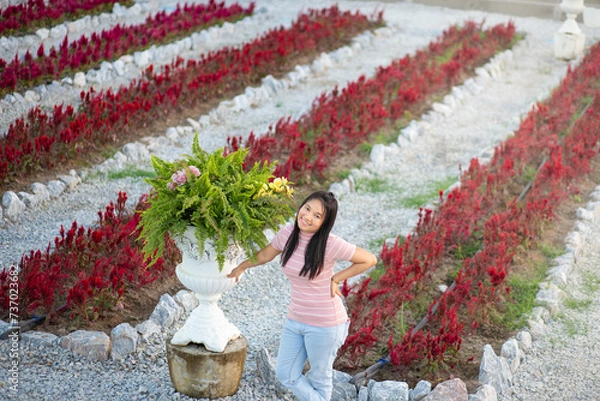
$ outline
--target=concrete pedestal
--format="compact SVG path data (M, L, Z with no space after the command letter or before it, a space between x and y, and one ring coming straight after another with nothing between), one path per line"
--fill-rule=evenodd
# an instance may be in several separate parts
M232 395L237 392L243 371L247 348L247 341L245 337L241 336L229 342L223 352L218 353L209 351L201 344L191 343L185 346L179 346L171 344L171 338L167 338L166 347L170 376L176 391L194 398L208 398L213 399Z
M554 54L557 59L573 60L583 53L585 44L585 35L581 34L573 34L558 32L554 36Z

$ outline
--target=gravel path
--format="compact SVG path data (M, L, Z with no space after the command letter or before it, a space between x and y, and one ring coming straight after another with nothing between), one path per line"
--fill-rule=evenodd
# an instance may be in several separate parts
M400 146L385 147L383 162L363 161L362 169L351 171L356 191L341 193L339 218L334 229L337 234L358 245L377 252L385 239L410 232L417 219L416 206L408 201L418 195L425 196L456 181L460 165L466 166L471 158L479 157L485 162L494 146L513 132L532 103L545 98L565 74L568 63L553 59L552 39L559 26L559 22L528 18L521 18L470 11L450 10L400 2L384 4L384 15L390 29L381 31L368 46L357 47L322 73L310 76L295 87L283 90L254 107L231 115L224 121L204 125L200 132L201 145L209 151L224 146L227 136L247 135L252 131L261 134L282 116L299 115L309 109L312 100L321 93L355 79L362 74L372 75L376 68L426 45L450 25L470 18L480 22L485 17L487 25L514 20L519 31L527 32L526 38L511 51L499 55L487 69L494 77L484 74L467 85L456 88L439 112L427 114L420 123L420 132ZM158 338L146 344L123 361L90 362L57 346L39 347L22 340L20 358L20 399L35 400L67 399L104 400L184 400L189 398L174 392L168 373L163 338ZM566 311L564 318L549 326L548 339L536 341L517 382L515 400L558 400L560 396L550 396L552 388L574 389L565 399L593 399L576 397L580 388L589 389L600 360L599 333L591 313L600 313L597 300L586 308ZM248 357L239 392L226 400L280 400L256 375L255 358L257 351L264 348L275 354L288 300L288 285L277 264L250 270L236 287L224 296L221 305L227 316L249 340ZM78 188L35 210L28 210L17 222L9 223L0 231L0 265L14 264L25 250L43 248L56 235L61 224L68 225L75 220L85 225L93 224L97 212L121 191L126 191L133 203L149 188L136 179L109 180L90 174ZM258 3L269 26L287 23L302 9L330 5L327 1L264 0ZM164 158L175 158L189 148L191 137L183 135L165 142L155 153ZM587 269L598 263L599 235L586 245L589 262L583 257L579 263ZM376 6L375 2L339 1L340 7L370 13ZM587 330L573 342L560 333L572 326L574 321ZM9 366L9 344L3 341L0 345L0 365ZM8 372L3 369L0 373L0 388L7 386ZM597 34L584 28L589 44ZM385 184L382 191L372 191L373 183ZM573 296L589 296L575 288ZM582 380L571 385L573 376L581 376ZM575 363L579 351L585 363ZM565 357L555 358L558 352L565 352ZM573 366L560 366L558 360ZM582 273L582 285L588 281Z
M598 325L600 318L600 237L600 219L588 224L589 233L582 247L581 255L576 259L575 268L564 291L567 295L560 314L546 325L546 334L533 343L533 347L526 355L524 363L513 378L513 388L515 395L504 400L527 401L568 400L598 400L600 393L600 383L598 379L600 372L600 329Z

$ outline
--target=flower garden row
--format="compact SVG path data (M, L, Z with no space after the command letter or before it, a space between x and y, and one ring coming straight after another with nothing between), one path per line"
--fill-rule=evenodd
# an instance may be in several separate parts
M106 260L114 255L103 248L98 242L112 243L107 235L121 237L123 230L134 234L138 223L136 214L130 222L123 218L118 221L111 219L111 227L103 228L103 222L110 219L101 218L98 229L83 229L74 222L72 228L55 240L55 250L38 251L25 255L20 265L23 276L21 283L21 290L27 297L28 313L36 312L51 315L61 307L68 297L69 310L82 312L92 310L82 316L93 316L102 312L95 308L102 303L97 298L117 300L128 276L112 273L112 269L93 270L97 260ZM514 31L512 25L495 27L484 35L476 24L468 23L461 29L451 28L438 40L433 42L429 47L435 56L444 57L445 63L432 63L440 72L436 73L435 68L430 70L430 75L437 76L448 70L447 64L455 65L454 54L458 48L458 60L464 52L474 53L473 47L466 46L465 38L473 38L478 45L478 51L485 50L489 57L509 45ZM138 234L125 237L128 257L119 265L123 272L142 270L152 276L153 269L146 269L146 264L140 262L140 253L133 253L133 244L128 241ZM406 71L415 71L413 58L404 58L400 63ZM173 268L165 268L162 262L155 265L160 272L172 274ZM172 267L174 260L171 254L167 252L166 263ZM470 69L461 70L464 79L466 73L473 70L477 65L470 63ZM422 107L426 103L425 93L418 97ZM49 288L54 288L53 296L41 293ZM86 260L87 268L82 265L73 266L80 260ZM69 295L72 288L76 289L77 297ZM122 209L117 206L118 216L122 216ZM146 201L142 200L138 208L143 208ZM415 94L414 107L419 107ZM52 283L43 287L36 283ZM141 273L131 273L135 278ZM484 63L486 59L480 59L478 63ZM109 234L103 234L103 230L109 230ZM86 255L79 259L76 254ZM488 38L481 43L480 38ZM365 82L364 77L357 82ZM392 83L388 82L389 86L394 87ZM79 273L73 275L74 270ZM120 281L114 277L124 279ZM111 204L110 209L115 209Z
M29 0L22 4L14 5L10 5L0 11L0 35L6 36L30 33L39 28L57 25L66 20L71 20L79 18L85 15L97 14L111 10L114 4L118 3L124 6L130 6L134 4L134 0Z
M382 25L382 14L372 19L359 13L343 12L336 6L321 10L311 10L300 15L290 28L281 27L271 30L250 42L238 47L229 47L203 55L201 59L184 62L180 57L161 71L155 71L151 65L140 79L115 91L111 89L97 93L93 89L81 93L82 105L76 110L71 106L57 105L52 112L48 113L37 107L30 110L27 117L19 118L10 126L6 136L0 140L0 182L5 184L43 168L47 169L64 159L85 156L90 150L115 141L116 132L126 135L151 123L155 120L181 108L218 100L236 94L270 74L278 75L284 72L301 57L308 57L343 46L348 43L355 34Z
M355 366L366 363L364 356L373 346L386 346L392 363L403 368L416 366L424 361L431 366L453 363L449 356L459 350L465 333L477 328L493 308L500 310L510 290L506 283L514 256L520 246L531 244L565 198L577 191L576 182L590 172L590 159L597 155L600 123L599 105L600 45L595 45L576 70L569 70L565 78L549 99L533 108L512 137L499 146L489 166L480 165L475 158L461 177L461 186L451 191L445 199L441 193L438 210L421 210L418 224L413 234L403 243L381 249L386 272L375 282L365 281L355 288L345 288L352 316L350 334L341 352L340 364ZM423 303L423 294L433 286L432 279L444 256L458 257L458 249L479 249L474 255L463 258L454 282L439 298L428 300L427 322L422 330L413 330L420 316L410 316L407 311L418 309L410 307ZM515 188L526 189L525 172L538 170L529 192L515 193ZM414 323L402 333L393 333L388 327L397 327L400 320Z
M115 59L123 55L146 49L153 45L163 44L182 38L202 29L227 22L234 22L253 13L254 2L245 9L236 3L226 7L224 3L211 0L205 4L179 6L171 13L163 11L147 18L145 23L132 26L123 26L119 24L109 30L104 30L99 34L93 33L89 38L85 35L70 43L67 36L58 49L52 47L47 53L42 43L38 49L35 58L28 50L22 57L18 55L11 61L0 60L0 97L17 90L22 92L43 83L62 78L70 73L97 67L104 61Z
M274 174L288 176L293 182L302 183L308 176L322 178L325 170L340 152L351 150L385 127L389 126L406 114L414 115L419 113L424 104L437 95L445 94L498 52L511 46L515 37L514 24L499 25L483 31L481 25L468 20L462 27L452 27L426 48L396 61L386 67L380 67L373 78L368 79L363 76L342 89L323 94L313 102L311 110L295 122L288 117L281 119L264 134L258 137L252 134L243 146L250 149L247 160L250 166L258 161L279 160ZM236 150L242 143L241 138L228 138L229 150Z

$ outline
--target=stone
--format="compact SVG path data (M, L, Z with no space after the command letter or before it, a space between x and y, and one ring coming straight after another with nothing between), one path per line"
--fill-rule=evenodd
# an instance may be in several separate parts
M469 395L468 401L498 401L496 390L493 386L486 384L482 384L477 390L475 394Z
M420 380L417 384L414 389L409 390L409 397L411 401L420 401L431 393L432 386L430 382L424 380Z
M432 104L432 109L436 112L446 117L450 116L452 113L452 108L445 104L436 102Z
M557 315L560 311L560 306L562 302L566 297L565 292L559 289L555 284L551 283L546 283L538 293L535 298L534 303L536 305L545 307L550 312L551 316Z
M333 389L332 394L331 401L337 401L356 400L357 394L356 387L350 381L352 378L352 376L344 372L333 370Z
M135 326L135 328L140 335L142 340L147 340L151 337L155 335L161 335L161 328L152 320L149 319Z
M173 297L176 302L182 306L186 314L189 314L194 309L198 306L199 302L197 298L194 293L183 289L178 291L176 295Z
M259 376L264 382L266 384L273 387L279 395L282 395L288 393L288 391L281 383L278 379L276 375L275 364L266 348L261 348L256 354L256 362L257 372Z
M86 74L80 71L75 74L73 80L73 86L80 88L85 87L86 83Z
M381 382L369 382L369 401L409 401L409 388L407 383L394 381L385 381Z
M4 208L4 216L11 219L16 217L20 215L24 211L26 207L25 203L21 201L15 192L11 191L4 192L2 199L2 205Z
M117 75L119 76L123 76L125 73L125 63L121 60L120 59L113 62L113 68Z
M150 154L147 148L142 144L138 142L130 143L123 146L121 151L127 158L128 162L134 162L145 161L150 159Z
M31 345L35 347L39 347L44 346L48 347L57 345L59 341L59 337L55 335L50 333L32 330L27 332L21 333L21 337L24 342Z
M269 96L272 96L276 94L279 90L279 86L277 81L272 75L268 75L262 79L262 85L269 94Z
M329 192L331 192L339 199L343 194L347 193L347 191L345 187L342 183L336 182L335 182L331 184L329 188Z
M41 28L36 31L36 34L42 41L47 40L50 34L50 30L46 28Z
M34 194L38 203L45 202L50 199L50 194L47 188L44 184L39 183L35 182L37 183L32 183L30 187L31 192Z
M35 104L39 102L40 101L40 97L37 92L36 92L32 90L28 90L27 92L26 90L24 97L27 102Z
M22 191L17 194L17 195L22 202L29 208L35 208L38 202L35 196L27 192Z
M385 160L385 145L381 144L375 144L372 148L370 154L370 159L374 166L378 167L383 165L383 164Z
M180 318L184 309L168 294L163 294L160 298L158 303L151 315L150 318L152 320L160 327L165 327L170 326Z
M58 179L64 183L66 187L66 189L71 190L75 189L81 182L81 178L76 175L60 175L59 174Z
M234 111L241 111L249 108L251 104L248 98L245 94L235 96L232 101L233 101L233 107Z
M186 120L190 125L192 128L197 130L201 129L201 125L200 124L198 121L191 118L187 118L187 120Z
M520 347L524 352L528 352L531 348L533 344L532 337L528 330L522 330L517 334L516 339Z
M136 65L140 68L144 68L145 67L149 64L152 59L152 55L150 51L148 50L144 50L146 51L139 52L135 52L133 56L133 60Z
M111 331L110 336L112 343L110 354L112 359L119 360L124 359L129 354L135 352L140 337L136 329L135 329L128 323L122 323L118 325Z
M430 394L423 399L423 401L468 401L468 394L467 390L466 385L460 378L456 378L441 383L436 386Z
M47 182L46 186L51 197L55 198L59 196L64 192L66 188L66 184L64 182L57 180L52 180L48 182Z
M524 358L524 354L520 349L517 340L513 338L505 342L502 346L500 356L506 358L512 373L515 373L519 368Z
M369 391L367 387L363 386L361 386L361 387L358 394L358 401L368 401L369 399Z
M483 384L488 384L494 387L496 391L499 395L504 395L509 393L512 381L512 374L505 358L498 357L490 345L486 344L483 350L483 354L480 366L479 381Z
M65 38L63 37L67 35L67 27L63 24L54 27L50 29L49 36L54 39L60 39Z
M107 360L108 358L110 347L110 339L104 332L96 331L77 330L77 331L68 334L60 339L60 346L75 353L83 356L93 361L100 361Z
M179 392L188 396L198 398L215 398L231 396L237 392L242 375L245 362L248 342L245 337L241 336L229 342L223 352L217 353L209 351L202 345L192 343L185 346L176 346L171 344L170 337L166 342L166 350L170 376L175 389Z

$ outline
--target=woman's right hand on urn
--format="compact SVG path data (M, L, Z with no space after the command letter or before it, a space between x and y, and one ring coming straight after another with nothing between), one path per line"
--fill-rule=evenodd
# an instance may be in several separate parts
M238 282L241 276L245 271L246 270L243 266L242 268L241 264L240 264L230 272L227 276L229 278L235 278L236 282Z

